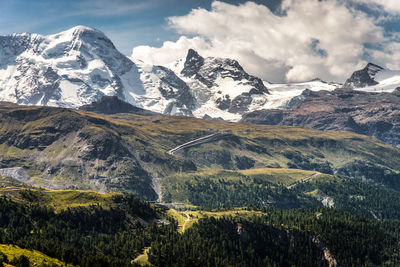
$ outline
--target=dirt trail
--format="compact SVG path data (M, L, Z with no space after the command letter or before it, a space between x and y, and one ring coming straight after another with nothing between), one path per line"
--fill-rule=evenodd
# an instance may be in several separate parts
M182 227L182 234L185 230L186 224L190 221L190 217L189 214L185 213L183 214L185 214L187 218L184 223Z
M310 180L316 176L322 173L318 172L317 172L308 177L302 180L300 180L292 184L287 187L289 189L293 188L295 186L300 183L304 183Z
M168 151L169 154L173 154L178 151L183 149L186 148L202 144L210 141L214 139L218 138L218 139L223 137L227 135L220 132L218 132L213 134L212 134L195 139L178 146Z

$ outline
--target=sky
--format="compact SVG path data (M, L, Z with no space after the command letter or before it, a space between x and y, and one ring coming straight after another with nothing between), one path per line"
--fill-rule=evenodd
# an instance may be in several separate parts
M48 35L66 30L77 25L86 25L103 31L113 42L120 51L136 60L140 60L153 64L165 65L179 58L184 58L189 48L194 48L203 56L229 57L237 60L250 73L272 82L284 82L305 81L318 77L328 81L342 82L355 70L361 68L370 61L392 69L400 69L400 6L397 0L259 0L249 1L235 0L84 0L0 0L0 35L25 32Z

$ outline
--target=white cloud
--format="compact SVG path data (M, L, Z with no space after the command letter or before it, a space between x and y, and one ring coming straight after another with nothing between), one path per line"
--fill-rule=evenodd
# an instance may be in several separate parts
M133 49L132 57L136 60L141 60L147 63L155 65L157 64L161 65L170 63L180 58L185 57L189 48L192 48L198 51L205 51L208 56L208 51L212 49L211 45L202 38L198 37L192 38L181 36L176 42L166 41L161 48L156 48L148 46L138 46Z
M207 56L230 57L238 60L248 72L274 82L307 80L317 77L327 80L344 81L353 71L366 63L362 59L365 53L375 56L379 55L378 51L365 48L365 44L376 45L390 42L384 35L384 29L379 26L376 19L362 12L349 7L344 0L283 0L282 6L283 15L280 16L271 12L266 6L250 2L240 5L235 5L217 1L213 2L210 10L200 8L192 10L188 15L171 17L168 20L170 26L183 35L177 42L165 42L163 46L159 48L144 46L134 48L132 56L158 64L166 64L177 58L185 56L189 47L198 50L200 54ZM192 38L186 36L197 36Z
M383 9L387 12L392 13L400 13L400 8L399 1L397 0L352 0L355 2L366 4L373 8L378 9Z
M369 51L370 54L376 61L390 69L399 70L400 68L400 42L398 42L390 41L385 44L383 50L373 50Z

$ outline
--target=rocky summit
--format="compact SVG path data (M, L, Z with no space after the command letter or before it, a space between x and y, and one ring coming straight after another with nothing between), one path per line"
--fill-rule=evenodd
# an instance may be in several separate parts
M239 120L242 114L248 111L254 110L261 106L265 105L268 101L269 92L264 83L261 79L247 73L237 61L233 59L209 57L204 58L193 49L189 49L186 57L178 60L170 64L165 67L148 65L142 62L135 62L139 67L139 71L147 93L142 98L146 108L155 111L165 114L182 115L188 115L202 118L221 119L235 121ZM158 97L150 98L151 94Z
M369 63L362 69L354 72L349 79L347 79L343 87L346 88L360 88L375 85L379 83L374 79L374 78L376 74L380 71L384 70L384 68L372 63Z

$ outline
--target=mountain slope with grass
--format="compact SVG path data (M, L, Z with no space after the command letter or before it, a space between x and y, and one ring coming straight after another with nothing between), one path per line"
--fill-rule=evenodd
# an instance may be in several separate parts
M155 200L157 196L154 183L176 173L192 172L198 170L273 168L290 168L308 170L379 183L399 189L400 150L372 138L347 132L325 132L314 130L290 127L258 125L209 121L177 116L145 116L129 114L100 115L84 111L45 107L29 107L2 103L0 107L0 175L11 177L28 184L60 189L91 189L99 191L122 191L131 192L142 198ZM171 154L167 152L189 141L217 133L216 138L207 139Z

